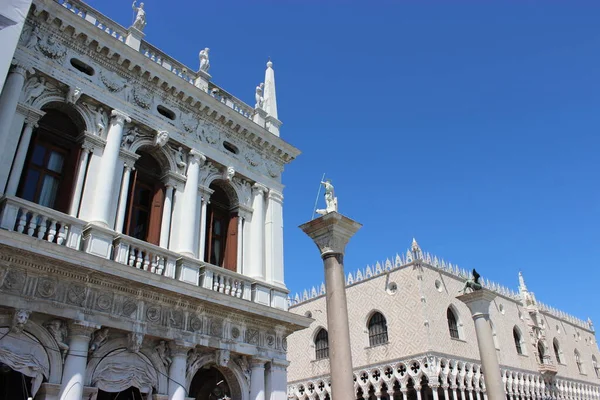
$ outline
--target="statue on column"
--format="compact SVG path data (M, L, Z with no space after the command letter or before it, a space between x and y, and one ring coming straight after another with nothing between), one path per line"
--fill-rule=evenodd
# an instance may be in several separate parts
M334 194L334 187L329 179L320 182L325 188L325 195L324 193L326 204L326 209L317 209L316 212L321 215L324 215L331 212L338 212L338 205L337 198Z
M471 291L475 291L480 290L483 288L481 283L479 283L480 276L475 269L474 270L473 268L472 273L473 278L471 279L467 279L464 286L462 290L459 291L460 292L462 291L464 295L465 294L467 289L471 289Z
M205 48L199 52L200 70L207 73L210 67L209 56L209 48Z
M135 21L134 19L133 27L141 31L143 30L146 25L146 14L144 9L144 3L142 2L139 7L136 7L136 0L134 0L132 5L132 9L136 12Z

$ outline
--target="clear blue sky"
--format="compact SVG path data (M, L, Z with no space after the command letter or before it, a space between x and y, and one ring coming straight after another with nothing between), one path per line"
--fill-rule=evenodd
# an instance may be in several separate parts
M212 80L248 103L254 104L254 87L262 81L268 56L274 63L282 137L304 153L284 171L286 281L292 293L319 284L323 278L322 265L315 245L296 227L310 218L319 181L324 171L334 182L341 212L364 225L347 248L346 269L353 271L406 250L414 235L424 249L468 269L476 267L483 276L517 290L519 269L538 299L584 319L590 316L600 328L598 298L600 251L598 230L600 211L600 3L596 1L510 1L404 1L226 0L174 1L146 0L148 41L195 70L198 66L198 50L210 46ZM128 0L90 0L90 4L127 27L133 14Z

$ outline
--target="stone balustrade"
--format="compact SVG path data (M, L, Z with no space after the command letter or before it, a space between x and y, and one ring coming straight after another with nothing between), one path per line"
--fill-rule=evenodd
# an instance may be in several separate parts
M85 225L85 222L67 215L27 201L14 197L4 197L0 204L0 229L3 229L16 232L55 244L79 250L81 244L82 232Z
M179 256L178 254L165 249L137 239L124 235L118 235L114 241L114 253L113 258L116 262L159 275L171 278L175 278L175 273L176 263Z
M88 7L82 2L75 0L53 0L56 2L93 25L107 34L122 42L125 40L127 29L94 10Z
M189 68L170 57L155 47L146 42L143 42L140 48L140 52L154 62L171 72L175 75L193 85L196 77L194 73L191 73Z
M254 109L221 88L209 82L208 92L211 96L218 100L240 114L251 120L254 113Z
M253 281L237 273L218 267L203 263L203 265L200 269L200 286L204 288L228 295L230 296L247 300L251 300L251 289Z

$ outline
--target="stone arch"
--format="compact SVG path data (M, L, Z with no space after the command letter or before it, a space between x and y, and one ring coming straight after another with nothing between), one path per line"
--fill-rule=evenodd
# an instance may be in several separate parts
M139 150L143 151L153 156L159 163L163 170L163 174L169 171L179 173L179 170L176 164L176 162L172 153L168 151L168 145L161 147L156 147L152 138L144 137L133 142L128 151L135 153Z
M159 356L154 350L152 345L142 348L138 354L128 350L129 342L128 337L121 337L110 340L97 350L94 353L87 365L85 375L85 386L95 386L96 374L100 372L97 368L106 366L106 362L109 358L113 357L124 362L130 361L135 364L147 365L151 376L153 377L152 371L154 371L156 376L156 386L154 387L159 394L164 394L168 393L168 371ZM143 388L138 388L141 392ZM136 386L132 384L127 386Z
M207 178L207 183L205 186L210 188L211 184L223 190L226 194L230 202L232 208L237 208L240 204L240 196L237 189L235 185L228 181L220 177L212 179L209 183Z
M202 355L191 365L187 369L185 385L186 392L189 394L194 377L201 368L208 365L215 367L224 376L231 391L232 398L244 400L249 400L250 385L244 373L239 365L230 358L226 367L218 365L216 354L214 353L207 353Z
M30 319L27 322L24 327L23 333L18 334L12 333L4 339L0 351L0 361L5 361L12 353L10 348L7 344L6 340L12 336L17 343L15 347L19 349L23 348L24 341L37 341L48 360L39 360L40 357L36 357L38 365L43 367L47 364L47 371L41 371L49 383L60 384L62 376L63 368L62 356L57 343L53 336L42 326ZM12 327L12 315L8 314L0 315L0 335L4 335ZM33 352L28 349L28 355L33 356ZM24 373L25 375L32 376L28 374ZM10 366L10 363L5 363Z
M449 304L446 310L446 318L447 316L450 311L453 315L455 319L458 333L458 339L465 340L465 336L463 324L463 320L461 314L458 309L453 303ZM449 322L447 317L446 322L449 327Z

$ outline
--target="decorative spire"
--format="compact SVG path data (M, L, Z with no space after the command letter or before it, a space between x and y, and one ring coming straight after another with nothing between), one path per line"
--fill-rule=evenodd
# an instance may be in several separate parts
M267 67L265 75L264 88L264 99L263 108L268 115L276 119L278 118L277 110L277 106L275 86L275 82L274 71L272 67L273 63L269 60L267 63Z
M528 290L526 285L521 271L519 271L519 290L522 292L527 292Z
M421 260L422 258L422 252L420 247L417 242L415 238L413 236L413 239L411 247L412 255L414 260Z

